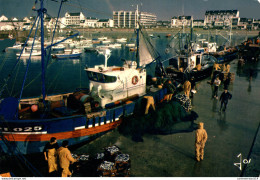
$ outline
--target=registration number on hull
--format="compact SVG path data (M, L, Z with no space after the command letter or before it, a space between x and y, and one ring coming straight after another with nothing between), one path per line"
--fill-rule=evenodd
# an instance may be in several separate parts
M42 131L43 127L41 126L34 126L18 127L2 127L1 125L0 130L0 131L5 132L37 132Z

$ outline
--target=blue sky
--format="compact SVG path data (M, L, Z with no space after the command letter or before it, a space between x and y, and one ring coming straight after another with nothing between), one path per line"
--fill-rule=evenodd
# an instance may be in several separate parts
M185 15L193 15L194 19L204 19L205 10L239 10L241 17L253 18L260 19L260 0L69 0L63 7L62 12L62 16L64 16L65 12L78 12L82 11L85 16L89 16L99 18L112 18L112 12L120 10L135 10L137 3L142 11L149 12L156 14L158 20L170 20L172 16ZM8 18L13 17L23 18L21 17L36 15L31 9L33 5L35 0L0 0L0 16L4 13ZM54 2L50 0L45 0L45 4L49 14L53 16L56 16L58 8L58 3Z

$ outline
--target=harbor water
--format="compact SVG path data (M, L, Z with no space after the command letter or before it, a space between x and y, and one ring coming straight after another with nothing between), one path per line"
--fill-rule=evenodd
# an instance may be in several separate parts
M229 103L225 112L219 112L220 104L218 100L211 98L212 94L211 86L207 83L210 79L206 79L196 84L197 88L197 92L192 100L193 109L199 116L194 123L203 122L208 135L208 140L206 144L204 160L200 162L196 162L195 157L195 131L185 132L177 132L165 135L160 134L146 133L141 133L141 140L135 141L131 136L127 136L121 133L116 129L102 136L91 142L78 147L71 151L76 154L88 154L92 156L103 151L104 147L116 145L121 149L121 151L130 155L131 163L131 172L130 176L135 177L199 177L203 176L208 177L238 177L243 173L234 163L240 163L240 156L243 160L250 157L251 149L258 126L260 117L260 93L260 79L259 74L260 66L258 62L249 62L242 66L238 66L238 60L231 61L231 67L230 71L235 74L235 80L230 86L229 91L233 96ZM51 94L71 92L78 87L88 87L88 81L84 68L104 63L104 56L93 53L83 53L80 59L71 59L57 60L53 59L49 62L46 78L47 94ZM39 96L41 88L40 75L40 62L38 58L33 58L29 67L32 71L28 75L28 79L25 85L24 97L30 97ZM20 73L14 74L13 80L8 85L7 90L3 96L14 95L19 95L25 70L28 61L24 59L19 62ZM0 84L2 84L16 61L15 51L11 50L5 53L0 53ZM124 64L121 59L135 59L135 54L123 46L122 49L118 49L112 50L112 54L108 61L108 66ZM162 59L170 56L169 54L165 54L165 50L170 40L166 38L164 34L157 34L153 40L153 42L162 55ZM44 161L44 155L36 158L27 157L29 161L42 173L46 173L47 165ZM75 172L72 176L81 177L91 176L93 169L87 169L83 172ZM176 129L184 129L188 127L186 123L180 123L176 125ZM16 176L26 176L22 170L15 170ZM238 37L233 42L244 40L246 37ZM219 97L223 90L223 86L221 85L219 91ZM242 169L245 168L245 164L241 163ZM6 166L11 168L11 164ZM126 34L130 39L130 35Z

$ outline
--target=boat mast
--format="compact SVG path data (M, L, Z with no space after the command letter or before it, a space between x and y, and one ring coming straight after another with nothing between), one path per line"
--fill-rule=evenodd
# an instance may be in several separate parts
M45 98L46 94L45 87L45 58L44 60L45 56L44 41L44 14L47 10L43 7L43 1L45 0L40 0L41 2L39 11L41 23L41 59L42 73L41 77L42 81L42 90L43 102L45 105Z
M136 15L136 25L135 23L137 37L136 38L136 46L137 50L136 55L137 67L141 66L140 65L140 61L139 63L140 60L138 60L139 52L139 17L138 6L137 4Z

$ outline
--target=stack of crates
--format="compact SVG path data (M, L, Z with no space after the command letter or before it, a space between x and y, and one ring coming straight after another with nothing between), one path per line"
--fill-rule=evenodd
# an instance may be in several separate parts
M122 154L120 151L119 147L118 147L115 145L113 145L113 146L105 148L104 157L102 157L102 160L101 164L99 165L97 169L98 175L100 177L128 177L130 174L130 156L127 154ZM101 159L101 158L97 158L97 159Z
M115 159L115 166L117 170L116 176L119 177L128 177L130 174L130 166L131 168L130 158L128 154L119 154Z
M108 161L104 161L98 166L97 173L98 171L98 176L103 177L115 177L117 172L117 169L115 167L115 163Z

